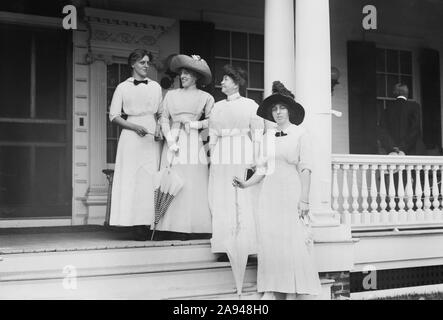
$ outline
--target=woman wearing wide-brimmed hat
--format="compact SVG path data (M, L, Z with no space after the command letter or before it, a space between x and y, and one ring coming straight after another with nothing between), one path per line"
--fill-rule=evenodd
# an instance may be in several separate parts
M214 98L206 92L199 89L197 85L208 85L212 80L211 70L205 60L198 56L190 56L179 54L171 59L169 69L179 75L182 88L168 91L162 102L163 111L160 119L163 133L166 140L163 150L161 162L162 167L172 164L175 171L180 175L184 182L184 186L172 202L167 212L157 225L157 230L173 232L173 238L185 239L189 238L187 234L210 234L212 229L211 222L211 217L207 201L208 177L208 164L206 152L198 130L208 128L208 119L214 104ZM167 238L163 237L156 239L170 239L169 235ZM159 234L164 236L165 232Z
M311 145L306 130L299 126L303 121L305 113L304 108L294 100L294 95L279 82L273 82L273 94L264 100L257 112L260 117L277 123L277 128L267 130L263 144L264 158L254 175L246 181L238 177L234 178L234 184L242 188L246 188L263 180L256 214L258 241L258 265L257 284L259 292L265 292L263 299L275 299L275 292L286 293L288 299L294 298L298 295L319 295L321 288L320 281L315 266L312 254L312 239L306 226L310 222L309 205L309 196L311 165Z
M246 86L247 74L243 69L227 65L223 69L223 78L221 82L222 91L227 98L216 103L210 117L209 126L211 161L208 193L213 225L211 246L214 253L226 253L226 240L230 237L236 222L236 203L241 211L242 220L241 224L242 232L247 233L245 238L249 239L248 248L250 254L256 254L256 242L255 223L253 217L253 190L239 190L237 204L235 200L235 191L232 185L232 177L245 173L246 169L252 166L258 155L264 127L264 121L256 114L258 106L254 100L243 97L239 94L239 89ZM226 255L220 254L218 260L227 260Z

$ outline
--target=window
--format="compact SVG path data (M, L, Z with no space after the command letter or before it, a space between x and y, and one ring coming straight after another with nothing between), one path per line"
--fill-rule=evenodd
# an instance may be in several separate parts
M113 94L118 84L131 76L131 72L129 68L126 64L113 63L113 64L107 66L107 115L106 119L107 127L107 163L115 163L118 140L121 131L121 127L114 124L109 121L109 108L112 100Z
M409 91L409 95L408 99L414 99L413 75L412 52L403 50L396 50L381 48L377 48L376 57L376 73L377 95L377 103L378 115L386 106L386 101L393 100L396 98L392 91L394 84L401 82L407 84Z
M256 101L258 103L262 102L264 87L264 36L259 34L245 33L219 30L215 30L215 88L214 97L217 102L225 98L224 94L220 91L220 85L223 75L223 66L230 63L234 66L243 68L248 74L248 86L241 94Z

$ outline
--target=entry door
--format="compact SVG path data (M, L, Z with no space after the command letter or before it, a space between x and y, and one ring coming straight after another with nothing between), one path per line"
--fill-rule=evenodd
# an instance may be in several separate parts
M0 23L0 219L17 219L59 217L71 217L72 180L71 131L70 109L68 83L69 41L66 31L14 26Z

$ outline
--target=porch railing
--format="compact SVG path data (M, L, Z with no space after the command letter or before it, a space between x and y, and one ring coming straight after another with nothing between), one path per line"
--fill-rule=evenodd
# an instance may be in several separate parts
M332 158L332 208L341 214L342 223L350 224L354 229L370 227L377 228L384 227L436 225L443 224L443 189L442 185L443 169L443 157L417 156L352 155L342 155L334 154Z

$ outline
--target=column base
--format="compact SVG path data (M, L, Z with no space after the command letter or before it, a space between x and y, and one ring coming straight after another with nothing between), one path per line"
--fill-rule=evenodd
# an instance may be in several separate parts
M349 225L341 224L340 221L340 215L332 210L322 211L313 211L312 229L314 234L314 241L325 242L348 241L352 239L351 229Z

